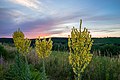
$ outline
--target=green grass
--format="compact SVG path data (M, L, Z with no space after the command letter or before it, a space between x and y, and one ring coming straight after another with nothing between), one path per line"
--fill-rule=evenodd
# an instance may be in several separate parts
M119 80L120 78L120 58L116 57L116 58L114 57L112 58L104 56L94 56L91 62L85 70L85 71L82 75L82 80ZM71 65L69 63L68 58L68 54L69 56L68 52L52 52L51 56L47 58L46 59L46 71L48 76L50 80L73 80L74 76L74 74L72 70ZM38 67L34 66L39 70L39 66ZM38 64L40 65L42 64Z
M84 74L83 72L82 75L82 80L120 80L120 57L112 57L100 56L94 55L92 60L88 66L85 70ZM74 74L68 60L69 53L67 52L59 52L53 51L49 57L45 59L46 73L49 80L73 80L74 78ZM39 60L34 50L34 48L28 56L27 55L29 63L29 64L32 71L33 74L34 72L34 75L39 74L38 76L41 75L37 72L41 72L42 61L41 60L39 64L38 60ZM0 80L8 80L4 78L9 77L11 76L9 75L13 76L8 71L12 70L11 69L9 65L13 66L14 62L10 62L15 60L13 56L12 60L11 57L8 59L4 59L3 63L1 64L0 65L0 74L3 74L1 75L0 76ZM14 54L16 50L14 49L16 48L12 47L6 45L5 47L4 45L4 48L7 52L7 56L11 55L11 54L15 56L17 54Z
M89 65L86 69L84 73L83 74L83 80L87 80L85 79L90 80L119 80L120 78L120 58L113 58L102 56L94 56L90 64Z

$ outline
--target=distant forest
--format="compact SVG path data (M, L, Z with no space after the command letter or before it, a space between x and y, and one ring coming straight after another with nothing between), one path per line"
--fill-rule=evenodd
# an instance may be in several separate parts
M94 42L93 43L92 49L91 52L97 51L101 51L99 52L103 55L111 55L107 53L112 53L110 54L115 55L120 54L120 37L106 37L104 38L92 38ZM55 37L51 38L53 42L53 46L52 50L55 51L69 51L68 48L68 38L62 38ZM13 39L11 38L0 38L0 43L4 44L8 43L7 44L14 46L13 43ZM35 43L35 39L31 39L31 45L34 49Z

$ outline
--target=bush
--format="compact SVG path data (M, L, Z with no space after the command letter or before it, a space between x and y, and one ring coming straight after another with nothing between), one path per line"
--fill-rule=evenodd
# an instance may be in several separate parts
M2 45L0 45L0 56L1 56L5 59L9 58L8 57L8 53Z
M15 54L16 50L12 47L8 45L1 45L0 43L0 56L1 56L6 60L13 60L15 58Z
M9 70L8 69L7 73L4 74L6 80L41 80L42 77L40 72L37 70L31 65L29 65L30 71L30 73L28 73L27 68L29 68L25 65L27 65L24 59L24 57L19 54L17 54L15 59L15 63L12 65L11 66ZM28 76L29 74L30 76L31 77Z

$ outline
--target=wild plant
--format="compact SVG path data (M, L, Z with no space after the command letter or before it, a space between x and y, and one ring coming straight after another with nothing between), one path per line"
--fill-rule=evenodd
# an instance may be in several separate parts
M31 42L30 40L26 38L25 40L24 36L25 37L22 31L21 32L19 28L18 30L13 33L13 39L15 46L17 49L18 53L19 53L23 54L21 55L24 56L25 60L25 64L26 62L25 67L25 80L30 80L31 78L31 76L28 63L27 59L27 55L29 52L31 48L30 46ZM18 63L20 62L19 60ZM19 55L18 57L20 57ZM16 68L17 68L17 67L16 66Z
M81 31L82 20L80 20L80 27L78 31L76 27L75 29L73 26L71 33L71 37L69 36L68 44L70 52L69 58L69 62L71 65L73 69L73 71L76 75L77 76L76 78L77 80L81 80L81 75L84 71L86 67L87 67L90 62L92 58L92 54L90 54L90 52L93 40L92 42L91 37L91 36L89 31L88 31L85 27L83 31Z
M52 46L52 40L50 38L48 41L44 38L42 41L40 38L40 36L38 40L37 38L35 42L35 47L37 55L38 55L39 59L42 59L43 65L43 69L42 67L43 72L41 73L43 73L42 78L42 80L47 80L47 77L45 71L45 58L49 56L51 52Z

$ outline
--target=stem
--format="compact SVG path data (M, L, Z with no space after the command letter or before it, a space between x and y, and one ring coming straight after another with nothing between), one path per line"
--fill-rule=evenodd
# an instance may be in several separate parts
M80 30L79 30L81 34L81 29L82 23L82 19L80 19Z
M43 74L42 78L44 79L41 80L47 80L47 77L45 71L45 64L44 57L42 61L43 61Z
M80 19L80 23L79 34L80 39L81 37L81 29L82 23L82 19Z
M43 73L45 73L45 68L44 57L43 60Z
M81 80L81 75L82 74L78 73L78 80Z
M2 77L3 79L3 61L2 54L0 59L2 60L0 61L1 63L0 62L1 68L0 66L1 70L0 68Z
M26 70L25 72L26 78L26 80L30 80L30 70L27 59L26 54L25 56L25 61L26 65L25 63Z

